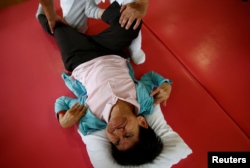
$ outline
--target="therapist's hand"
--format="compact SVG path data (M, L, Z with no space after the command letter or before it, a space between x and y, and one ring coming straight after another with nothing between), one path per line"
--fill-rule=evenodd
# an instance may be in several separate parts
M87 111L88 106L81 105L78 103L76 103L64 114L59 115L59 120L60 124L63 128L67 128L72 126L76 124L81 118L83 116L86 114L86 109Z
M48 20L48 22L50 29L51 33L54 34L54 32L55 26L57 22L60 22L64 24L68 25L68 24L63 18L58 15L53 15L55 16L51 16Z
M158 104L163 103L164 106L166 106L167 99L169 98L172 88L170 83L164 82L164 83L151 93L150 96L153 96L155 100L154 101L154 105Z
M148 0L136 0L135 2L129 3L125 5L122 6L120 12L122 13L119 21L122 27L126 26L124 27L127 29L129 29L134 21L136 20L136 24L134 25L133 29L137 29L140 24L140 23L142 19L146 14L148 5Z

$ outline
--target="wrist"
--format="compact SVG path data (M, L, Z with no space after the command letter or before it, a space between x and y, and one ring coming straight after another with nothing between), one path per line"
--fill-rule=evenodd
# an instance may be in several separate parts
M47 18L48 22L54 22L55 21L57 16L56 13L52 12L54 13L46 13L45 11L45 14Z
M59 121L60 125L64 128L68 128L69 127L68 124L63 120L65 119L60 119Z
M136 4L137 4L139 10L140 8L140 10L142 14L142 16L145 16L147 11L148 5L148 0L136 0L135 3Z
M59 121L62 117L63 117L66 112L67 111L62 110L64 111L60 111L57 113L57 117Z
M143 8L147 9L148 4L148 0L135 0L135 4L136 3L140 5L144 7Z
M57 15L54 7L54 1L52 0L40 0L40 4L41 4L45 14L48 20L48 21L52 21L55 20Z

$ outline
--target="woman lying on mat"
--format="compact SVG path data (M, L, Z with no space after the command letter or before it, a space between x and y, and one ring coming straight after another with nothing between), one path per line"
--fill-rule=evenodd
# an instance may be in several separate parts
M145 119L142 115L150 114L153 112L154 104L165 103L169 96L171 91L171 81L153 72L148 73L143 76L139 82L134 77L132 68L125 56L123 49L129 46L132 40L137 37L141 27L141 22L138 28L134 30L133 26L127 30L119 25L120 10L120 6L117 2L113 2L106 10L100 10L97 15L105 22L111 26L98 34L93 36L82 34L62 23L57 23L53 35L56 40L62 55L62 59L66 70L72 72L71 76L64 74L64 78L66 83L71 90L75 92L78 98L60 97L56 102L55 107L57 116L62 127L66 128L78 123L80 131L84 136L94 131L106 128L106 134L113 147L113 156L119 164L128 165L138 165L150 162L161 153L163 146L161 140L150 127ZM51 34L47 19L44 14L39 14L38 18L45 31ZM152 91L155 86L159 87Z

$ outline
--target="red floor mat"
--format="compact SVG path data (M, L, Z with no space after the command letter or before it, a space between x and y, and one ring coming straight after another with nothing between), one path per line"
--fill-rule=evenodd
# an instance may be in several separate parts
M250 47L250 24L249 20L250 16L250 2L244 2L240 0L226 0L220 1L202 0L204 1L190 0L177 1L173 0L160 0L156 3L150 2L148 13L143 22L152 30L166 46L194 76L204 87L214 99L236 123L250 139L250 124L248 124L250 117L250 89L249 85L250 81L248 77L250 73Z
M1 84L0 103L1 107L0 118L0 137L1 141L0 166L8 168L18 167L35 168L53 168L57 167L64 168L92 168L84 145L76 131L76 127L69 129L61 128L54 115L54 100L61 95L72 95L65 86L60 76L64 69L60 58L60 54L53 38L44 33L34 16L37 8L37 1L34 0L23 4L0 10L0 35L2 42L0 46ZM231 110L228 104L229 100L226 95L225 100L216 96L222 94L223 88L218 83L227 81L227 77L213 83L209 82L204 87L201 82L203 82L202 73L211 76L211 81L216 81L212 74L202 69L200 71L201 66L187 62L187 56L192 56L194 41L190 41L186 47L180 38L181 30L165 39L164 32L157 37L152 34L153 29L155 33L166 30L155 27L150 17L155 15L151 11L158 4L150 2L151 6L143 27L143 49L147 55L146 63L138 66L134 66L137 78L147 71L153 70L174 81L172 93L166 107L162 107L166 119L173 129L177 131L180 135L193 150L193 154L173 167L178 168L207 168L207 151L250 151L250 144L249 139L228 115L223 108ZM90 33L97 32L106 25L90 21ZM241 98L240 92L235 94L243 101L244 109L246 100ZM220 75L220 71L210 68L213 73ZM247 42L239 49L245 49ZM241 93L247 98L247 89L245 93ZM170 9L175 10L175 6L171 5ZM241 74L246 75L248 68ZM249 88L244 83L241 87ZM204 33L199 32L197 38ZM234 60L230 56L229 63ZM235 76L237 80L243 76ZM236 67L246 67L245 64ZM237 91L245 88L236 88ZM147 25L148 20L152 25ZM246 118L240 118L242 122ZM243 50L241 54L245 57ZM218 50L220 54L223 50ZM220 99L222 103L218 103Z

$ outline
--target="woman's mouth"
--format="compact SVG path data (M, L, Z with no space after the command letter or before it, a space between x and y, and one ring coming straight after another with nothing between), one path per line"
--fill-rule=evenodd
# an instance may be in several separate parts
M113 118L108 124L107 128L108 132L112 133L113 132L117 129L122 128L124 128L125 127L127 123L127 119L124 117L115 117L117 118Z

